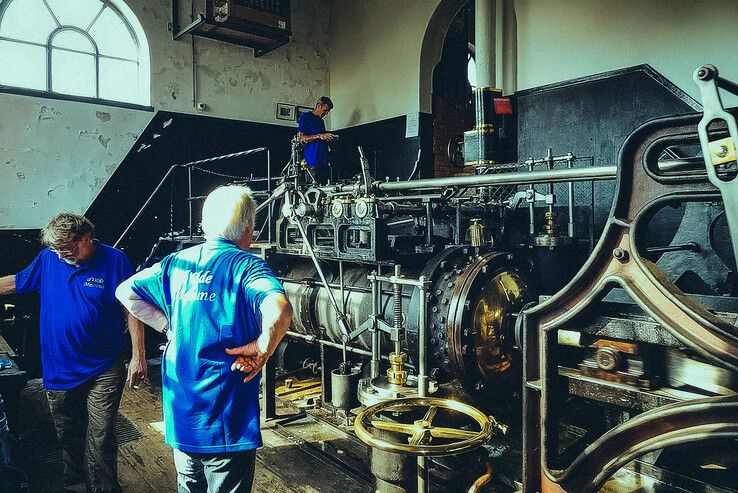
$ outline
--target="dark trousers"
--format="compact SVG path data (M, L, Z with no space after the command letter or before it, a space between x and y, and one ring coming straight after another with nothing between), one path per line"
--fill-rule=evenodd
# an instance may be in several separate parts
M174 449L174 460L177 473L178 493L251 493L254 477L256 449L241 452L213 454L203 454L187 453Z
M86 483L87 491L97 493L122 491L117 478L117 438L115 432L115 424L126 375L126 369L122 361L118 361L108 370L76 387L68 390L47 390L47 396L58 439L62 449L62 458L64 466L64 485L69 486Z

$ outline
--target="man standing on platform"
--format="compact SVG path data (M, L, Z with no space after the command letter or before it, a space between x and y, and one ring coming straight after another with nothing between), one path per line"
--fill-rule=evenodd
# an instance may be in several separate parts
M245 493L252 490L256 449L261 446L258 374L285 334L291 322L292 310L283 288L264 260L248 252L254 229L255 204L249 189L243 186L224 186L210 193L202 206L202 228L207 242L167 256L159 263L136 274L117 289L118 299L140 320L161 331L168 330L168 340L162 360L162 392L166 443L173 447L179 493L197 493L214 492Z
M305 144L304 153L304 159L317 184L326 184L330 175L330 170L328 158L328 142L338 137L336 134L326 132L324 119L333 108L332 100L326 96L322 96L318 100L312 112L303 113L298 124L298 135L301 142Z

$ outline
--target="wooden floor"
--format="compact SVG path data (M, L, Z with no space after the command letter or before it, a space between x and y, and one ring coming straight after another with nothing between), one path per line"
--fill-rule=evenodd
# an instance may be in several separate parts
M337 429L309 418L305 418L263 428L264 447L258 450L253 492L313 493L318 492L365 493L371 491L371 477L367 476L365 450ZM150 367L150 385L137 390L125 389L121 404L118 424L119 442L119 478L124 491L134 493L176 493L176 478L171 449L165 445L160 431L162 418L159 367ZM43 389L39 380L31 380L22 394L21 401L22 412L14 431L19 440L14 449L14 459L30 477L31 491L41 493L57 493L61 491L61 461ZM324 451L349 457L354 456L363 464L357 469L329 460Z

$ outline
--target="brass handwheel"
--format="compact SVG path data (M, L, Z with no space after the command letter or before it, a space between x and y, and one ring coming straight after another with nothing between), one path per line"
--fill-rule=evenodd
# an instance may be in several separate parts
M386 451L408 455L429 457L453 455L465 452L482 444L489 439L493 431L493 424L489 417L474 407L451 399L427 397L398 399L376 404L361 411L355 421L354 428L357 436L371 447ZM471 418L480 427L479 431L469 431L461 429L433 426L432 422L439 409L452 410ZM415 411L427 407L424 417L409 424L377 419L374 418L382 412L396 412ZM408 444L388 441L377 437L369 428L409 435ZM433 438L455 440L450 443L431 445Z

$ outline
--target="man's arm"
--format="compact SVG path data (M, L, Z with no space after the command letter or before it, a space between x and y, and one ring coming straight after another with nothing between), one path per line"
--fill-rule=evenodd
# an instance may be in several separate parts
M147 278L153 275L159 271L160 267L158 264L139 272L119 285L116 291L116 297L132 316L160 332L165 332L169 326L168 320L164 312L157 306L142 299L139 295L134 292L132 288L134 281Z
M265 297L260 306L260 310L262 321L262 333L255 341L240 347L224 349L227 354L238 356L231 369L242 371L247 374L243 382L247 382L257 375L268 359L275 350L289 328L292 318L292 307L286 296L280 293L271 293Z
M139 320L127 311L128 329L130 334L132 346L132 357L129 364L127 382L130 387L137 387L146 379L147 373L147 364L145 356L144 330L144 323Z
M260 309L262 321L262 333L256 341L256 345L260 352L269 355L273 354L279 343L286 333L292 320L292 308L291 304L285 295L280 293L272 293L267 295L261 304Z
M312 142L318 140L332 140L338 137L338 135L331 133L327 132L313 135L308 135L301 132L298 134L301 142L306 143Z
M8 276L0 277L0 295L10 295L16 293L15 275L10 275Z

